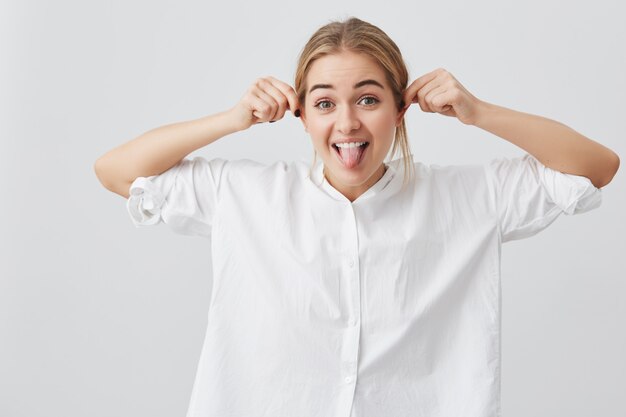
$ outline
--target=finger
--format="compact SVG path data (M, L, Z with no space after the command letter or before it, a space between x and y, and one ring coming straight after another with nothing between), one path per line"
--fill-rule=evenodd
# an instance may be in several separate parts
M279 109L279 105L273 97L265 91L259 89L254 92L267 106L269 108L263 113L264 117L264 121L273 120L275 116Z
M281 119L284 115L284 113L289 104L288 100L282 92L274 85L272 80L268 78L269 79L263 79L259 84L265 93L272 97L272 98L277 105L278 106L276 111L270 120L277 120Z
M418 97L417 99L424 111L433 112L437 111L432 107L432 101L426 99L430 94L434 90L442 88L445 90L449 89L448 84L445 83L445 80L442 76L441 68L435 71L436 76L424 85L417 93ZM438 90L439 92L442 90Z
M417 93L422 87L435 78L436 78L438 70L435 70L421 76L412 82L407 88L403 94L404 102L408 104L418 102L417 97Z
M452 109L453 107L451 103L453 99L454 93L452 90L445 89L439 93L434 93L431 99L431 106L436 109L437 113L444 113Z
M271 97L276 105L276 110L272 116L270 120L277 120L282 118L288 105L287 99L281 91L273 85L271 80L269 78L262 78L258 83L259 88L266 94Z
M288 101L289 105L289 109L293 114L299 107L299 100L295 89L288 84L284 82L273 77L267 77L271 80L275 87L279 89L285 96Z
M252 111L253 116L258 118L260 122L264 122L270 120L274 110L271 105L267 100L272 100L270 96L264 95L268 98L259 97L265 94L260 91L255 91L251 97L251 101L253 112Z
M448 88L444 86L436 86L426 93L423 99L424 102L432 112L441 112L443 105L447 104L445 101L446 96L441 96L448 91ZM433 101L434 97L438 97L437 102Z

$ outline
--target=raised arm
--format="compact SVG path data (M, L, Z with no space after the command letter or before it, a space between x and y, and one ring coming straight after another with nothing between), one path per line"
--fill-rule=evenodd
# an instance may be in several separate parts
M233 108L223 112L193 120L166 125L146 132L136 138L113 149L102 156L95 163L94 168L96 175L105 188L128 199L130 186L136 178L161 174L179 162L190 153L211 143L228 134L247 129L254 124L281 119L287 109L295 112L298 107L298 99L292 87L272 77L258 78Z
M620 160L617 154L605 146L586 137L569 127L557 121L540 116L517 111L485 102L481 102L478 108L477 117L474 125L490 132L516 145L530 153L546 166L564 173L588 177L597 189L609 184L619 168Z
M160 174L175 165L190 153L211 143L222 137L240 130L233 117L232 110L192 120L166 125L148 131L136 138L113 149L102 156L95 162L94 169L97 177L105 188L128 199L130 185L136 178L141 176L145 177Z
M596 188L601 188L610 182L619 168L620 160L617 154L608 148L582 135L564 124L547 118L513 110L479 100L463 87L454 76L441 67L416 79L404 92L405 110L413 103L418 103L423 111L457 118L465 124L476 126L496 135L516 145L531 154L545 166L564 173L588 177Z

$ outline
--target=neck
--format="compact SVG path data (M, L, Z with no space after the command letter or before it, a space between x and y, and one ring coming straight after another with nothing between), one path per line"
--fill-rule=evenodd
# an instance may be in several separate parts
M333 183L333 182L326 173L326 167L324 166L323 170L323 174L327 182L352 202L369 189L373 185L379 181L384 175L387 170L387 166L383 163L382 163L378 170L368 179L367 183L360 186L354 187L345 187L345 188Z

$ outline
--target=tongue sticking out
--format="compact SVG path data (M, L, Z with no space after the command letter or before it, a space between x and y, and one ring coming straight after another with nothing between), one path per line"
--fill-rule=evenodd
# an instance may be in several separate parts
M344 164L347 168L352 168L358 164L365 149L365 145L360 146L345 148L338 147L339 154Z

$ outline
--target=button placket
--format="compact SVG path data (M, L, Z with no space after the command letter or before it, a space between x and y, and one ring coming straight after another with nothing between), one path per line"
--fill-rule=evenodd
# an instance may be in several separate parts
M361 301L360 300L360 281L358 263L358 233L356 217L355 213L353 212L349 222L345 225L348 227L348 236L351 236L350 249L346 254L344 272L348 280L350 307L348 311L348 316L346 332L346 349L343 354L343 362L344 382L349 385L353 385L357 379L357 368L356 364L358 360L360 335L360 328L358 325L360 318Z

